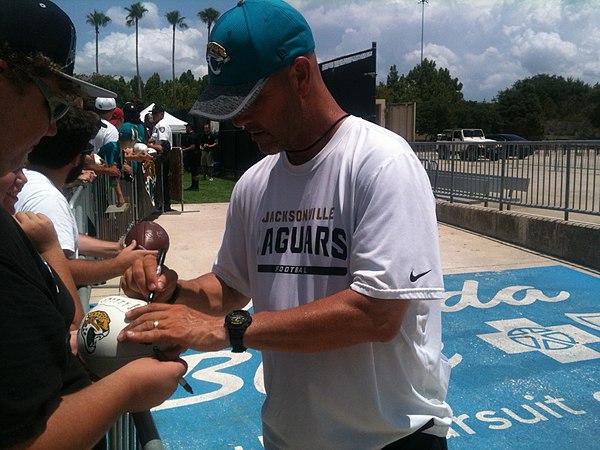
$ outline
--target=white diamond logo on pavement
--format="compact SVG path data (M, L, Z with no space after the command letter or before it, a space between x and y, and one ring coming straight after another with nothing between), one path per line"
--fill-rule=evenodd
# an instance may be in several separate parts
M600 313L582 313L578 314L570 313L564 314L574 321L579 323L587 327L600 331Z
M514 354L537 351L561 363L568 363L596 359L600 359L600 353L584 345L599 342L600 338L571 325L549 326L540 325L528 319L519 318L515 319L493 321L485 323L500 331L496 333L478 335L478 337L508 354Z

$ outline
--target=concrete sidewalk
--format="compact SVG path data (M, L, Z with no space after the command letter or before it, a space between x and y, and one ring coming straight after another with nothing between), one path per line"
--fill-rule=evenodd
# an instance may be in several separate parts
M189 279L210 271L214 259L222 239L228 203L216 204L186 204L183 211L162 215L155 221L166 229L170 237L170 249L166 258L166 265L178 272L181 279ZM559 264L568 264L537 253L440 223L439 228L443 273L447 274L502 270L514 268L535 267ZM101 286L93 288L90 303L96 303L99 298L118 292L118 279L114 279Z

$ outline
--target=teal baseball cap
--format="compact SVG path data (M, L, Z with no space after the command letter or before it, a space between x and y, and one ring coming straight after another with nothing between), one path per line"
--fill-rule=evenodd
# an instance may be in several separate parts
M208 66L209 84L191 109L190 114L219 121L232 119L248 108L257 97L268 80L270 75L283 68L291 65L296 57L310 54L314 51L315 45L310 27L302 15L287 3L281 0L240 0L235 7L223 14L215 24L210 34L206 55Z
M136 126L131 123L127 122L126 121L119 129L119 139L137 141L138 135L138 131Z

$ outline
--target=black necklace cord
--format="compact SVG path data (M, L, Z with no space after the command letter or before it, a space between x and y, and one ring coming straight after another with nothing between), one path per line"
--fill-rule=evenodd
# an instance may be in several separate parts
M350 116L350 115L351 114L347 113L340 117L334 122L332 126L327 129L318 139L308 146L302 149L298 150L294 150L289 153L300 153L309 150L314 147L322 141L340 122L346 118Z

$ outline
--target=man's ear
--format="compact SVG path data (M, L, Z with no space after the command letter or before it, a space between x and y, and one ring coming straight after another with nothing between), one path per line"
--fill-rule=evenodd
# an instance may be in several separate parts
M309 59L303 55L295 59L292 65L289 73L291 78L290 83L296 90L301 97L305 97L311 89L311 64Z
M77 167L80 163L83 157L85 157L85 155L81 153L78 153L69 163L69 165L73 168Z
M5 71L8 67L8 63L3 59L0 58L0 73Z

